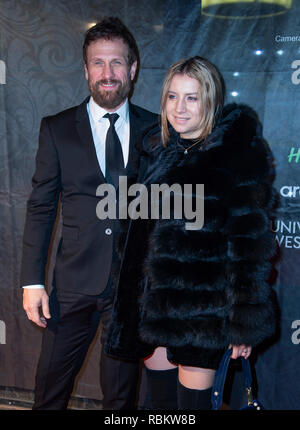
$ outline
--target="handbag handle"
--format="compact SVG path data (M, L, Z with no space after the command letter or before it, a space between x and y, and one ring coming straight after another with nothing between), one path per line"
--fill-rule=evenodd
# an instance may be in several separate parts
M218 410L220 407L222 402L223 396L224 387L227 374L228 368L232 353L232 349L228 349L224 354L220 363L219 367L216 372L212 389L211 400L213 410ZM248 405L253 402L252 393L252 377L250 365L248 358L247 360L241 357L242 361L242 368L248 402Z

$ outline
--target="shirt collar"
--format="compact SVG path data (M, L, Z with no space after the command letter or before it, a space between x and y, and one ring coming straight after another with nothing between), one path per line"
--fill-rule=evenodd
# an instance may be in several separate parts
M129 122L129 105L128 100L127 98L124 104L118 109L114 112L108 112L103 108L98 105L91 96L89 102L89 106L90 112L94 121L96 122L100 119L107 113L118 113L118 114L125 122Z

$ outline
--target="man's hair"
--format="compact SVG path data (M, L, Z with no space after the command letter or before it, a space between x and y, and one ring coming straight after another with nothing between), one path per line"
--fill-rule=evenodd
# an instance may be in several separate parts
M106 17L92 27L86 32L83 47L83 58L86 65L87 63L87 49L90 43L99 40L103 39L107 40L120 39L128 46L128 61L130 67L136 60L137 62L139 56L136 42L133 36L128 29L119 18L115 17Z
M223 108L225 95L225 86L223 78L217 67L207 60L199 56L196 56L191 58L180 60L171 66L167 73L163 84L161 98L161 125L162 143L165 146L170 137L167 117L166 112L166 104L169 90L172 78L177 74L186 75L197 80L200 86L200 91L199 95L203 110L203 114L199 121L201 132L197 139L201 140L204 139L210 134L217 119Z

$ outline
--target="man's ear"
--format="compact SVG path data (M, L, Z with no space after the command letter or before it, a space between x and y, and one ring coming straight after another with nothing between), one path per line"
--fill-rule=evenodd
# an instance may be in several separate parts
M136 73L137 67L137 61L133 61L135 62L131 65L130 72L130 76L132 81L133 81Z
M87 81L88 79L88 69L86 63L84 66L85 73L85 77Z

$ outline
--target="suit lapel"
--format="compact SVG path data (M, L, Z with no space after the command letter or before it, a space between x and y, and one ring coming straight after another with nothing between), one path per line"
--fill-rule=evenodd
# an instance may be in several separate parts
M139 167L140 156L142 148L142 139L143 131L145 128L145 122L136 109L132 103L129 103L130 127L130 133L129 152L128 163L126 169L126 174L128 177L128 181L133 183L137 178L138 171Z
M129 155L128 164L126 169L127 181L127 189L131 185L135 183L140 183L140 182L144 175L146 168L143 157L141 156L143 145L142 138L143 140L143 135L147 126L147 124L132 104L130 102L130 138ZM126 225L127 235L126 242L124 248L124 252L125 252L130 234L133 224L133 220L130 218L121 222ZM128 196L128 204L130 200ZM120 270L121 273L121 267Z
M90 161L91 168L100 175L102 181L105 181L104 175L100 168L96 152L89 118L87 110L87 104L90 97L88 97L82 104L78 106L76 114L76 128L82 144L84 149L87 153L88 157Z

